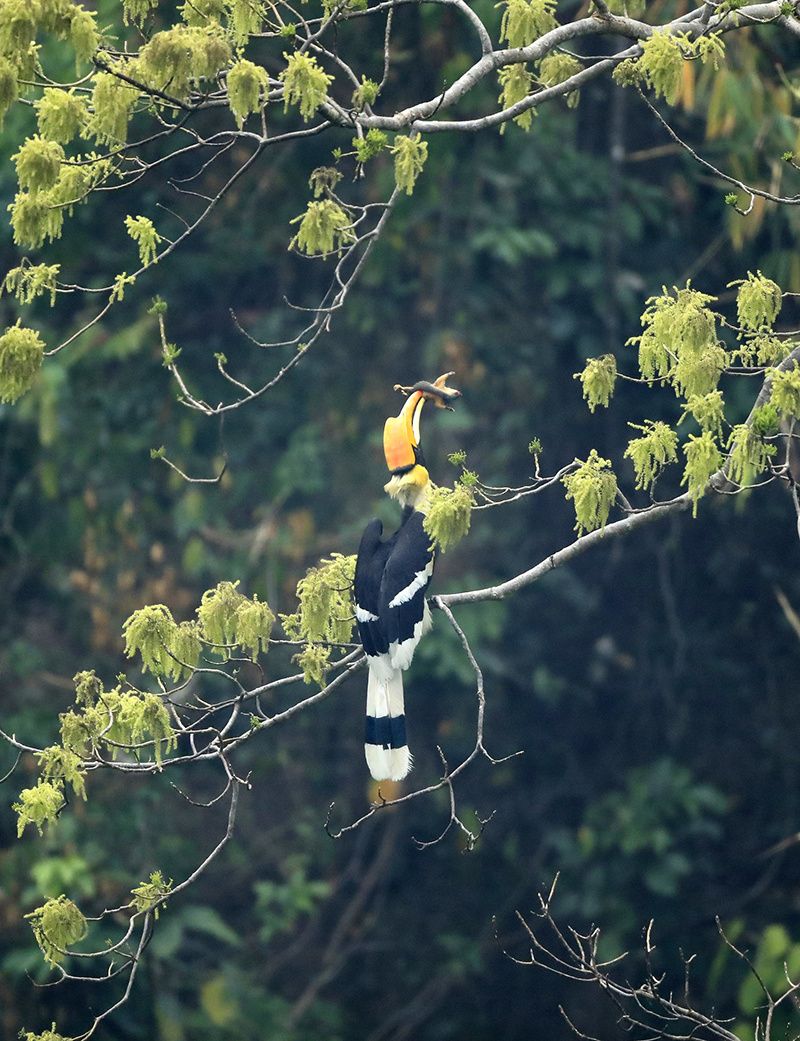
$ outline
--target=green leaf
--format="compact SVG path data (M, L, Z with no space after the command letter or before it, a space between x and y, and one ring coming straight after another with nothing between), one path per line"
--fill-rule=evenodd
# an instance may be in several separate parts
M86 919L76 904L62 894L59 898L51 899L25 916L30 922L36 941L40 948L45 960L51 967L61 962L67 949L84 938L89 930Z
M317 255L326 256L333 252L339 252L346 246L355 241L355 233L352 227L352 218L340 205L331 199L310 202L305 212L292 220L290 224L300 224L297 234L290 241L289 248L295 248L309 256Z
M395 180L398 188L408 195L412 194L417 180L423 169L428 155L428 144L417 135L413 136L398 135L395 139L390 151L394 158Z
M688 441L683 447L686 458L686 465L681 484L685 484L693 501L693 517L697 515L698 502L706 492L709 480L722 466L722 456L716 441L710 431L705 431L699 436L690 435Z
M561 480L567 491L566 499L574 504L576 519L575 529L579 537L584 533L605 527L612 507L617 497L617 480L609 461L600 457L593 448L587 458L575 471L564 476Z
M664 422L646 420L644 425L628 424L634 429L642 431L642 436L631 440L625 450L624 457L630 459L634 467L636 479L636 488L640 490L652 490L658 476L665 466L677 461L677 444L678 440L676 432Z
M42 366L45 344L35 330L22 327L19 320L14 326L7 328L0 338L0 402L13 403L31 387Z
M258 112L265 101L269 87L268 75L265 69L245 59L241 59L232 66L227 75L228 103L239 127L242 127L247 116Z
M319 65L315 56L302 53L283 53L287 64L278 76L284 86L284 100L286 110L290 104L298 105L302 118L307 122L325 101L329 84L333 81L333 76L328 75Z
M584 398L587 402L590 412L594 412L597 406L601 405L607 408L614 391L617 375L617 369L616 360L613 354L607 354L600 357L588 359L584 370L580 373L576 373L573 378L581 381Z
M474 497L469 484L459 481L453 488L437 487L433 489L423 522L423 527L435 546L443 553L457 544L469 533Z

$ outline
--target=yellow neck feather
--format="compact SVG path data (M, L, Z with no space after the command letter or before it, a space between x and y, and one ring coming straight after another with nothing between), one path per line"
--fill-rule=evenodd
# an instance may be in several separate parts
M431 490L431 483L427 468L417 463L412 469L401 475L394 475L384 487L385 491L404 506L410 506L416 510L423 513L427 512L430 500Z

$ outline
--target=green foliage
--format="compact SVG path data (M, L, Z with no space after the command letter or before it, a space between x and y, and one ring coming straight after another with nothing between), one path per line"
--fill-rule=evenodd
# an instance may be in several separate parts
M679 896L681 885L692 881L696 865L692 858L692 848L701 845L705 849L721 832L720 818L727 810L727 801L721 792L710 785L698 782L687 767L665 758L628 771L621 789L603 792L589 804L579 828L557 839L556 852L566 886L573 886L584 893L589 887L597 892L610 891L616 885L633 885L637 892L644 888L644 901L651 907L654 897L673 899ZM612 917L612 930L619 931L621 919L630 917L628 905L611 902L618 913Z
M71 1039L64 1037L56 1031L56 1025L54 1021L50 1028L37 1035L29 1031L24 1030L19 1034L21 1041L71 1041Z
M65 90L58 88L46 88L41 97L34 104L37 116L40 137L62 144L68 143L78 136L86 125L89 118L88 104L84 96L78 94L73 90Z
M245 600L238 608L236 614L236 643L249 651L254 662L259 653L267 653L271 631L275 621L275 616L267 603L260 601L256 595L252 600Z
M467 482L458 481L453 488L437 487L433 489L423 524L424 529L431 538L433 545L443 553L457 544L469 533L474 496Z
M132 890L132 904L136 911L142 913L153 911L156 921L159 917L161 908L166 906L166 899L172 890L173 886L173 880L164 878L163 874L159 869L150 873L148 881L142 882Z
M581 72L584 67L580 60L570 55L557 52L553 52L543 58L539 64L537 76L540 82L546 87L556 86ZM577 89L567 95L567 105L572 108L576 107L579 103L580 93Z
M132 750L140 760L145 750L143 746L152 745L154 761L160 766L163 754L174 750L176 741L167 707L161 697L152 693L123 691L118 687L105 692L92 673L82 673L77 692L83 699L82 707L60 714L61 740L64 749L82 759L88 759L103 743L107 744L113 758L117 757L120 749ZM128 629L145 640L154 655L156 650L144 619L137 619ZM163 672L180 675L181 668L172 659L167 659ZM158 672L158 663L150 658L154 667L152 671ZM136 614L127 620L132 623Z
M359 163L364 163L377 156L387 147L388 141L387 135L382 131L376 128L370 128L364 137L355 137L352 142L356 152L356 156Z
M691 435L683 448L686 458L686 466L681 483L687 485L688 491L693 501L693 517L697 515L698 502L705 493L711 476L719 470L723 461L717 442L708 430L697 436Z
M136 281L136 275L127 275L127 272L123 272L115 276L113 286L110 295L111 302L118 302L123 301L126 287L134 285Z
M682 290L674 286L671 293L664 286L660 296L648 298L647 307L641 319L644 330L640 337L631 338L627 343L638 344L639 367L642 377L648 380L662 379L672 383L677 393L685 396L706 395L714 390L727 363L727 354L718 340L716 330L717 315L707 306L716 298L695 290L688 283Z
M313 914L331 892L331 884L325 880L309 878L306 865L300 858L292 858L285 866L285 880L274 882L270 880L257 881L253 888L256 898L255 914L262 923L259 929L259 937L265 944L277 935L290 933L297 928L299 919Z
M5 116L8 111L17 100L19 92L17 70L8 58L0 55L0 130L2 128Z
M684 33L671 33L665 30L655 30L649 38L641 43L642 55L637 59L629 59L619 64L613 74L614 80L622 86L635 85L643 81L652 88L656 95L664 97L669 104L674 104L679 97L682 81L683 63L685 59L697 59L718 71L724 56L724 41L719 33L703 34L693 40Z
M190 675L198 666L203 648L201 630L198 622L184 621L175 626L170 635L169 651L172 656L168 673L176 682Z
M123 0L123 20L125 24L135 24L141 27L151 12L157 8L159 0Z
M309 176L309 185L313 191L314 198L319 198L331 191L335 189L337 184L342 180L343 174L335 167L326 166L315 168Z
M725 416L725 409L723 396L721 391L717 390L704 395L691 395L688 399L681 416L680 423L687 415L691 415L703 431L707 431L716 436L721 435Z
M739 346L735 352L743 365L750 366L754 364L763 365L773 365L781 361L792 352L796 344L779 338L768 333L743 333L740 338Z
M294 614L281 616L284 629L291 639L300 639L310 644L350 642L354 625L354 609L352 594L356 557L334 553L330 558L322 560L319 565L308 570L297 586L298 610Z
M587 401L590 412L594 412L597 406L601 405L607 408L614 391L617 375L616 357L612 354L608 354L595 358L588 359L584 371L574 374L573 378L581 381L584 399Z
M77 673L73 678L73 683L75 687L75 699L77 704L87 707L92 707L100 696L103 690L102 683L93 670L86 670Z
M230 108L239 127L242 127L247 116L260 110L262 102L262 93L266 100L269 84L268 75L265 69L246 59L236 61L227 74L228 99Z
M34 135L24 141L20 148L12 158L15 163L18 181L21 188L36 191L51 188L57 182L64 157L63 148L56 142Z
M655 31L649 38L641 43L642 54L637 63L639 74L652 89L657 96L661 96L671 105L676 101L681 82L684 56L680 43L687 41L685 36L662 31Z
M394 158L394 166L395 180L397 187L408 195L412 195L417 179L423 170L428 154L428 143L418 135L413 136L397 135L390 151Z
M366 106L372 106L377 99L380 88L378 83L362 75L361 83L354 91L352 97L352 107L361 112Z
M708 64L717 72L720 68L725 56L725 45L721 33L703 33L689 43L690 52L704 64Z
M777 453L777 446L764 441L752 427L746 424L740 424L733 427L727 443L729 455L726 472L729 479L743 487L749 485L767 466L771 457Z
M315 643L308 643L303 650L292 657L292 661L297 664L303 673L303 679L306 684L315 684L323 686L325 681L325 676L330 663L331 647L326 645Z
M62 784L58 781L48 781L40 779L35 787L21 790L18 801L12 807L18 818L17 825L17 836L21 837L28 824L33 824L41 836L45 824L54 824L65 802Z
M237 614L240 607L246 602L246 597L238 590L239 580L235 582L224 581L204 593L197 612L204 638L208 641L221 647L236 644Z
M319 107L324 103L329 85L333 80L333 76L327 74L319 65L315 56L297 52L291 53L284 52L283 56L287 64L278 77L283 82L285 109L291 104L298 105L302 118L306 121L312 118Z
M751 426L753 430L758 436L763 437L769 436L774 434L778 431L780 423L780 413L774 403L770 402L753 411L750 420Z
M19 319L14 326L7 328L0 338L0 402L13 403L31 387L42 365L45 344L36 331L21 326Z
M617 480L609 461L600 457L595 449L592 449L586 461L582 461L576 470L565 475L561 480L567 491L566 499L573 501L576 518L575 528L579 537L583 534L600 528L604 528L617 495Z
M670 426L661 421L646 420L644 425L628 424L634 429L642 431L642 436L632 439L625 450L624 457L630 459L634 468L636 479L636 488L640 490L652 490L659 474L666 465L677 461L677 434Z
M87 935L88 927L86 919L75 903L63 894L57 898L51 899L25 916L30 922L36 941L40 948L46 962L52 967L60 963L71 946L80 941Z
M49 293L51 306L55 305L56 291L56 282L60 269L60 264L48 265L44 264L34 265L24 261L21 265L10 270L3 281L2 286L2 291L12 293L21 304L28 305L44 293Z
M317 255L326 256L333 252L339 252L347 245L355 241L355 233L352 227L352 217L337 203L331 199L310 202L305 212L292 220L290 224L300 224L297 234L290 240L289 249L294 247L309 256Z
M46 240L53 241L60 237L63 225L65 208L60 203L67 181L68 171L79 169L75 167L63 167L58 183L49 192L19 192L8 208L11 214L11 222L14 233L14 241L17 245L27 248L39 248Z
M131 78L139 78L148 86L165 91L182 100L188 99L192 86L205 79L214 79L231 59L231 47L218 25L212 24L206 28L178 24L167 30L154 34L141 50L133 70L137 74Z
M771 384L770 402L785 416L796 418L800 417L800 367L795 360L792 367L784 369L774 369L767 374Z
M512 48L525 47L555 27L557 23L555 18L556 0L504 0L495 6L504 8L501 21L500 38Z
M100 144L115 146L126 143L128 134L128 126L139 95L138 90L120 79L108 72L99 72L94 76L91 100L92 115L89 122L88 131ZM123 71L124 66L120 64L114 67Z
M615 68L612 74L613 81L619 85L625 87L638 85L641 81L642 76L638 61L636 59L630 58L619 63Z
M533 77L524 64L507 65L500 69L498 76L501 87L499 103L504 111L527 98L530 93L533 82ZM513 122L526 131L531 128L533 118L536 112L532 106L514 117ZM503 123L500 128L500 133L504 134L507 124Z
M744 329L759 332L771 329L781 309L782 303L782 291L778 284L764 276L759 270L755 275L749 272L747 279L729 283L728 288L738 284L737 301L737 312L739 325Z
M254 661L259 653L266 653L275 616L267 603L259 600L257 596L251 600L238 591L238 582L220 582L215 588L204 593L198 613L202 635L206 640L215 645L215 650L226 658L231 647L239 646L247 650ZM194 638L199 641L199 633L195 632Z
M61 781L71 786L75 795L85 800L86 796L85 783L85 770L83 762L75 752L58 745L53 745L36 754L41 776L46 781Z
M739 1009L749 1022L745 1026L746 1031L761 1009L764 999L764 987L776 1002L790 990L790 981L795 979L800 969L800 943L794 942L784 925L775 923L766 926L758 941L752 960L752 971L747 972L739 988L738 997ZM782 1033L789 1033L790 1019L785 1016L782 1020L779 1015L773 1022L780 1025ZM739 1031L737 1023L737 1036L743 1036ZM753 1032L751 1026L747 1034Z
M100 40L96 22L96 15L92 12L85 9L78 4L74 9L70 22L69 33L70 41L74 50L77 64L88 62L93 56L97 50Z
M125 226L128 233L138 247L140 262L143 268L157 262L158 246L162 242L162 238L157 232L150 218L142 216L133 217L129 215L125 219Z
M141 656L143 670L151 672L156 675L169 675L173 670L174 662L169 649L177 626L170 611L165 605L149 605L135 611L125 622L122 629L125 642L125 655L132 659L137 653Z
M229 27L232 33L236 46L240 48L246 44L250 36L261 31L265 13L263 4L258 0L226 0L228 8L228 15Z

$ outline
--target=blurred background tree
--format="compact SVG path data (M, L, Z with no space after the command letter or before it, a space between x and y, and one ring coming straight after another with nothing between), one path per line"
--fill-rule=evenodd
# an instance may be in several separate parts
M448 480L447 454L461 448L488 483L522 484L531 466L525 445L537 436L550 471L592 446L621 461L630 416L653 413L641 387L624 385L620 408L588 414L573 376L588 358L612 350L629 372L622 344L638 332L643 298L687 279L709 293L755 269L800 293L796 209L757 199L747 219L725 205L722 191L659 126L635 93L599 79L583 88L579 107L544 106L530 134L434 135L412 200L402 200L326 343L266 397L220 422L178 405L150 308L154 283L164 300L184 371L202 388L212 387L215 351L227 355L244 383L259 379L262 361L231 324L229 307L255 336L293 336L294 316L278 305L313 281L307 261L286 251L287 227L306 201L297 186L330 157L330 141L303 139L232 187L192 241L159 269L156 280L127 288L124 305L60 355L18 405L0 408L3 729L49 743L72 700L72 674L91 666L110 678L120 669L120 625L142 603L164 603L183 617L220 578L234 578L281 610L291 610L296 580L324 554L355 551L363 522L382 506L380 435L393 384L452 367L466 396L458 413L427 434L433 475ZM693 524L680 515L557 573L513 601L459 611L490 690L487 731L494 755L525 748L525 756L465 778L460 804L495 816L474 852L461 857L457 835L422 853L410 841L438 834L447 794L384 815L336 843L322 829L328 803L356 816L370 791L361 753L362 677L356 679L268 746L249 745L240 768L252 772L235 840L202 879L165 910L131 1000L98 1035L130 1041L269 1041L569 1037L558 1003L595 1036L617 1037L614 1012L598 995L510 964L495 942L493 915L504 946L524 945L512 911L536 906L535 892L560 869L559 912L576 925L602 921L610 951L636 945L643 923L655 916L663 945L700 953L694 984L749 1037L756 1003L742 965L719 949L715 913L768 965L793 956L800 934L797 846L783 841L798 831L796 669L800 646L776 594L800 604L795 516L783 487L762 494L708 501ZM191 872L225 810L193 808L164 777L91 776L88 794L42 839L17 841L11 802L36 771L24 756L0 809L0 1016L4 1038L56 1022L67 1036L104 1004L93 984L39 990L47 975L24 914L59 893L108 907L156 868L177 879ZM777 192L782 151L798 149L796 40L745 30L732 38L720 73L685 62L673 122L711 161L750 183L771 163ZM439 562L438 591L498 582L569 541L574 517L562 497L538 497L475 518L469 540ZM410 712L419 776L438 776L437 742L454 756L471 746L473 678L452 632L439 620L415 660ZM469 59L453 13L411 6L397 15L393 76L410 97L434 95ZM76 210L68 237L51 254L83 285L109 284L118 273L126 198L111 190ZM14 109L2 134L6 157L33 128L32 114ZM150 452L160 446L190 475L227 470L217 485L189 485ZM218 790L211 770L185 778L198 802ZM43 306L38 322L49 344L64 338ZM9 162L2 164L0 186L9 203L17 190ZM145 180L141 213L166 197ZM656 22L683 12L657 1L647 9ZM391 176L382 170L371 192L384 199ZM3 324L13 325L19 308L5 295ZM78 325L94 313L78 300L70 317ZM6 238L3 270L19 261Z

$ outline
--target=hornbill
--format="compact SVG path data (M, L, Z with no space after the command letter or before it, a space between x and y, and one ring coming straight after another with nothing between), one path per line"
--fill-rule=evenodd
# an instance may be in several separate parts
M420 445L420 416L425 400L452 411L451 401L462 395L446 384L452 373L445 373L432 383L423 380L410 387L394 387L408 396L399 416L387 418L384 430L384 453L391 476L384 490L404 507L399 529L386 540L382 540L383 526L379 519L372 519L365 529L358 552L354 585L358 631L367 657L369 673L367 690L365 755L372 778L399 780L407 775L413 764L406 737L402 672L409 667L419 640L431 628L431 615L425 596L434 568L434 550L422 524L430 502L431 484Z

